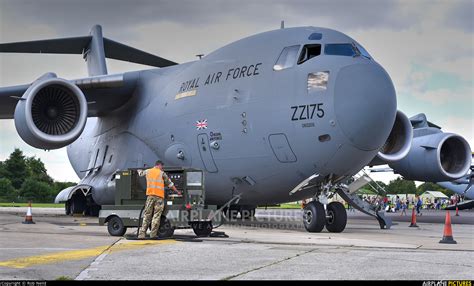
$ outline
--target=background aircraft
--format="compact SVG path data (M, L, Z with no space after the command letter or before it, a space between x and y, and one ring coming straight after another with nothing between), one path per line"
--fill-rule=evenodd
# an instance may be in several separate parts
M458 179L452 181L448 181L436 182L436 183L444 188L448 189L459 195L469 199L474 199L474 189L472 188L474 177L473 171L474 169L474 165L471 164L470 171L464 176ZM394 169L387 167L381 168L372 168L368 170L371 172L394 172ZM474 158L474 153L472 155Z
M53 73L46 73L30 84L0 88L0 119L14 119L18 133L25 142L39 149L53 149L67 146L69 160L81 180L78 186L61 191L57 199L66 201L66 212L97 211L97 206L113 203L115 171L119 169L152 166L155 159L161 159L168 165L197 167L206 170L207 203L222 205L239 195L239 204L229 207L245 216L253 213L256 205L279 203L309 198L315 199L304 208L304 222L307 230L317 232L326 227L329 231L342 232L348 220L343 205L336 202L322 205L335 191L353 205L378 218L382 228L388 223L377 210L360 202L347 181L366 165L388 164L406 178L425 181L452 181L465 175L469 167L471 150L465 139L457 134L444 133L421 114L409 120L397 107L395 89L388 74L357 41L338 31L323 28L305 27L274 30L242 39L221 48L197 61L180 64L133 48L103 37L101 27L95 25L88 36L69 38L0 44L0 52L83 54L90 75L82 79L67 80L59 78ZM153 66L161 68L111 75L107 74L105 57Z

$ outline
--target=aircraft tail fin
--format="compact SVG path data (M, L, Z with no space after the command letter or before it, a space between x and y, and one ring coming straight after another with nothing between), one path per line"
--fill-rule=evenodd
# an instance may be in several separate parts
M0 44L0 53L41 53L64 54L82 54L87 64L89 76L107 75L107 70L105 58L109 58L157 67L164 67L178 64L177 63L114 41L103 37L102 34L102 29L100 25L96 25L92 27L89 36L31 41Z
M89 76L105 75L107 74L107 70L105 56L104 44L104 40L102 34L102 28L98 25L94 25L90 32L91 39L86 49L83 50L83 57L87 63L88 72Z

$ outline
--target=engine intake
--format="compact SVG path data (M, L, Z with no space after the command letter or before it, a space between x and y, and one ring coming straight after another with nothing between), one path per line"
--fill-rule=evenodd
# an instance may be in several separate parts
M57 78L48 78L50 79L39 80L35 82L29 87L16 107L14 117L16 129L22 139L28 144L34 147L42 149L57 149L68 145L78 138L81 134L85 126L87 118L87 104L85 96L77 86L63 79Z
M413 129L409 119L403 112L397 110L396 118L390 134L387 140L378 153L377 157L386 163L400 160L406 156L409 153L413 137Z
M456 134L439 132L434 134L427 135L414 138L412 146L407 156L402 160L388 164L397 172L407 179L413 180L437 182L444 181L449 181L460 178L466 174L471 164L471 150L469 145L464 138Z

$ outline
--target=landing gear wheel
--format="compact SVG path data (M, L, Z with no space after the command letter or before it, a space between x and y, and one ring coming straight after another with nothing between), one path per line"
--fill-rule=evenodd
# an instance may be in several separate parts
M211 222L200 222L198 223L193 223L192 226L194 233L199 237L208 237L211 233L213 228Z
M65 207L65 213L66 215L70 215L71 213L71 204L69 200L67 202L66 200Z
M172 227L170 222L166 217L162 216L160 222L160 226L158 230L158 237L161 238L166 238L171 237L174 233L174 228Z
M122 236L126 233L127 229L124 225L122 219L116 216L114 216L108 221L107 228L110 235L115 236Z
M83 214L85 210L86 206L85 198L83 201L80 197L75 197L77 198L72 198L70 202L70 213L71 215L78 214Z
M327 214L328 216L326 220L326 229L330 232L341 232L345 229L347 221L347 214L344 205L338 202L332 202L327 205Z
M101 209L101 206L96 204L92 201L92 202L88 200L86 206L87 204L86 211L86 215L97 217L99 216L99 213ZM91 198L90 200L92 200Z
M312 201L305 206L303 216L303 220L305 228L309 232L321 232L323 229L326 222L326 219L324 207L320 202Z

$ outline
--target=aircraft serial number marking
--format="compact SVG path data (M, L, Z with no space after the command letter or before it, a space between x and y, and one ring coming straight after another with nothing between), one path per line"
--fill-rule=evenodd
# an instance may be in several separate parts
M317 103L319 104L301 105L297 106L293 106L289 107L293 110L293 113L291 119L293 121L304 120L313 119L315 115L319 118L323 117L325 113L323 109L322 108L323 103Z

